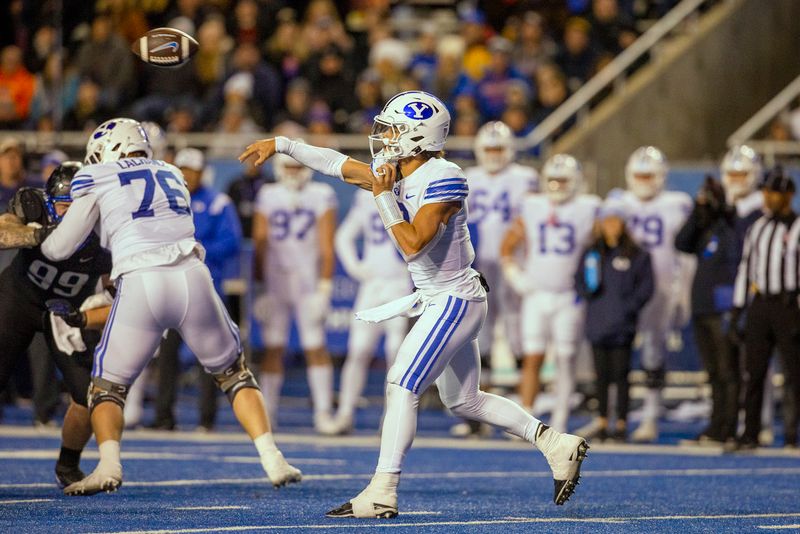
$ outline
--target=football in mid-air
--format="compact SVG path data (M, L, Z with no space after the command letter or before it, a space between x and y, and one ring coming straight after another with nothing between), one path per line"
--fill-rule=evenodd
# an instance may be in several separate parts
M197 41L192 37L184 32L173 28L164 27L150 30L132 44L132 51L144 61L154 66L169 67L175 67L181 65L190 59L198 50L199 46Z

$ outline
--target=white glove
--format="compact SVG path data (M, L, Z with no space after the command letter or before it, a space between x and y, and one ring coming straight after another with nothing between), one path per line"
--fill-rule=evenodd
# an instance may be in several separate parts
M516 294L523 295L529 292L529 286L524 273L520 267L512 260L503 261L502 268L504 278Z
M112 305L114 300L108 291L104 290L102 292L91 295L84 300L79 309L79 311L84 311L108 306Z
M310 309L314 319L320 321L324 321L326 316L330 310L330 306L333 284L331 279L320 279L318 283L316 292L309 296L307 300Z
M71 356L75 352L82 352L88 350L83 340L80 329L69 325L60 317L52 313L49 314L52 330L53 339L59 351Z

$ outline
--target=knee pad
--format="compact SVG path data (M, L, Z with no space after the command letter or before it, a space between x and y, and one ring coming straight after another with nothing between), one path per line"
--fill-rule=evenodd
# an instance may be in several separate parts
M259 389L256 379L245 363L244 355L239 355L236 361L226 369L220 372L215 373L211 373L218 386L226 395L231 403L233 403L234 398L241 389L248 388Z
M99 377L93 377L88 390L87 399L88 408L91 413L95 407L104 402L112 402L116 404L121 408L124 409L126 398L129 392L130 386L113 382Z
M664 368L660 368L653 370L645 370L646 375L645 382L646 387L650 389L662 389L665 383L665 372Z

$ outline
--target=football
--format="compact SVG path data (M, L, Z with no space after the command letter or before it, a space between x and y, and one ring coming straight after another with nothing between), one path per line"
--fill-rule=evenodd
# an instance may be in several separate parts
M151 30L134 42L131 47L134 54L138 56L145 62L155 66L166 67L174 67L182 65L196 53L199 47L198 43L194 38L182 31L173 28L164 27Z

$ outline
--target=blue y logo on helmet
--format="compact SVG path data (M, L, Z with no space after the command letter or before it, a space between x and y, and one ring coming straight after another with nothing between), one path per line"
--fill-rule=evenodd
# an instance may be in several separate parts
M419 120L424 120L430 118L434 112L433 108L429 105L419 101L408 103L403 109L403 113L409 118Z

